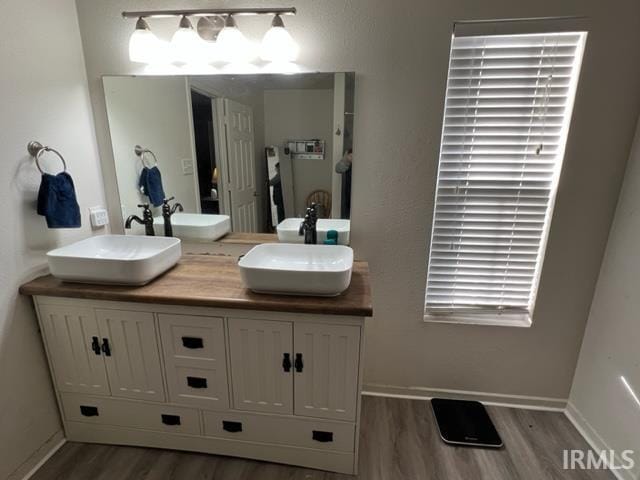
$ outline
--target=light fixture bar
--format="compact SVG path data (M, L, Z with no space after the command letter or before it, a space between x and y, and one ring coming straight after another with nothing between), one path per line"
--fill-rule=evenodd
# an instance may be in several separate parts
M287 8L249 8L215 9L170 10L144 11L126 11L121 13L123 18L157 18L193 16L234 15L296 15L296 7L289 7Z

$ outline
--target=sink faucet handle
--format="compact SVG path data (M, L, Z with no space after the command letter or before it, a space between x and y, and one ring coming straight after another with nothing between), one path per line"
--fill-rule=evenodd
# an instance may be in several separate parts
M149 203L142 203L144 204L140 204L136 205L140 208L147 209L149 208Z
M173 196L169 198L165 198L163 201L163 203L167 204L171 201L175 199L175 196Z

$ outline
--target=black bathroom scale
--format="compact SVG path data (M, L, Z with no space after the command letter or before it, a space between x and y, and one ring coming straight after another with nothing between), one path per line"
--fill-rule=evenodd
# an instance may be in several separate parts
M499 448L503 446L503 442L485 408L480 402L473 401L433 398L431 402L432 407L437 423L440 435L443 441L449 444L493 448Z

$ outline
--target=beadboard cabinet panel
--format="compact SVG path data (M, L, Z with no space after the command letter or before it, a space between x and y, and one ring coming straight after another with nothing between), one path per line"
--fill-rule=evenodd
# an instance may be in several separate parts
M49 356L58 389L63 392L71 392L91 394L110 394L110 390L101 349L102 339L99 332L95 314L92 308L74 306L42 305L39 309L39 317Z
M108 351L104 352L104 360L107 370L112 396L157 401L161 402L165 400L162 372L157 341L154 314L145 312L133 312L118 310L97 309L96 313L99 329L104 341L108 341Z
M288 414L293 413L293 368L284 366L287 356L292 359L292 338L293 324L289 322L269 321L251 319L229 318L228 323L230 346L232 386L235 409L242 410Z
M295 371L295 414L299 415L331 419L355 421L358 393L358 378L360 327L353 326L307 323L295 324L294 333L294 347L296 359L301 358L303 366Z

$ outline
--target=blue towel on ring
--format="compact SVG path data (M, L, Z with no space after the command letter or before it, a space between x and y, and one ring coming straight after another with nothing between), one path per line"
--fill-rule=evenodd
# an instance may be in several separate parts
M145 167L141 171L139 182L139 187L142 194L148 196L151 204L156 207L161 206L163 203L165 196L163 188L160 170L155 166L151 168Z
M45 216L48 228L81 228L81 218L80 209L77 200L72 178L67 172L63 172L54 175L43 173L38 194L37 207L37 214Z

